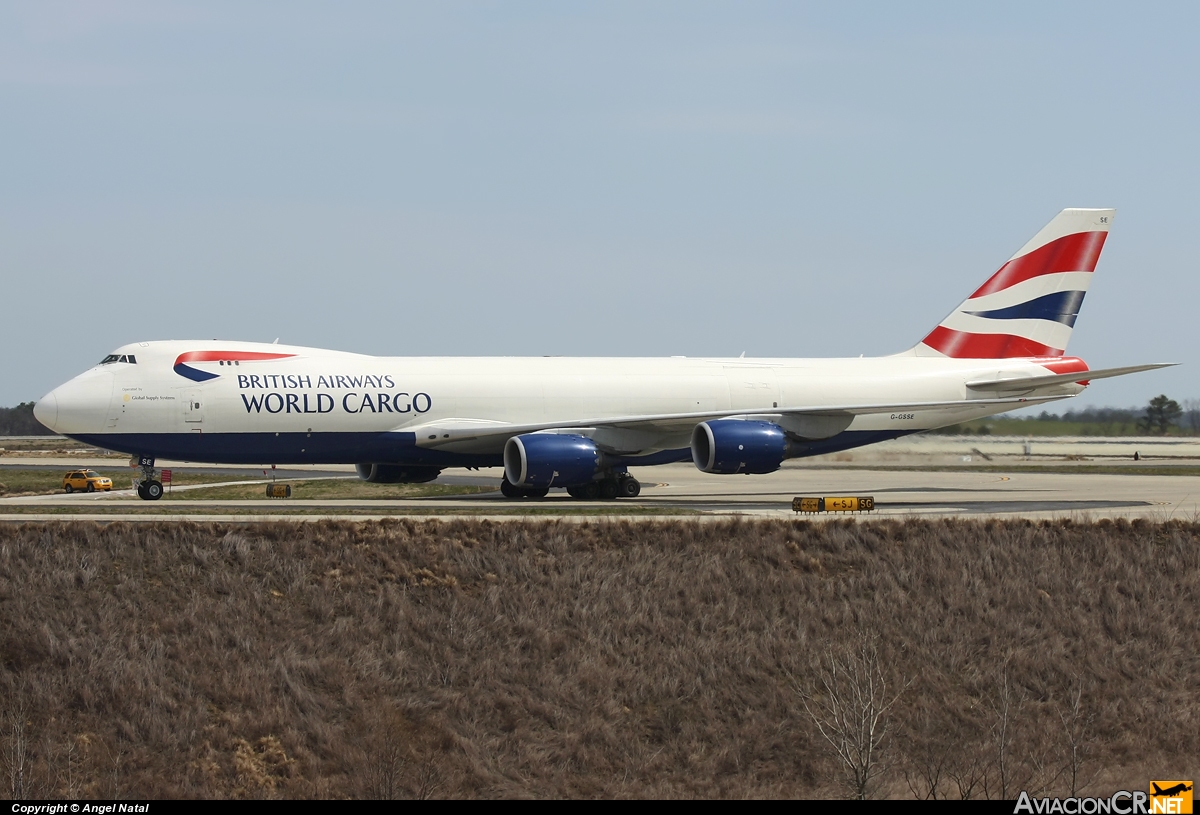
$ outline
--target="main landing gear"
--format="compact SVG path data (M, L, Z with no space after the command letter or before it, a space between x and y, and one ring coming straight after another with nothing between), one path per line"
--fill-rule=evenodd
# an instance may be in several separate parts
M511 483L505 475L501 485L501 491L505 498L544 498L548 493L550 488L537 488L519 487Z
M627 473L612 473L601 479L566 488L568 493L573 498L584 500L612 500L618 498L635 498L640 494L641 486L638 481ZM549 488L526 488L515 486L505 476L501 485L501 493L508 498L543 498L549 493Z
M137 459L137 465L141 472L141 478L135 481L136 490L140 499L153 501L160 499L163 494L163 485L158 478L154 458L144 456Z

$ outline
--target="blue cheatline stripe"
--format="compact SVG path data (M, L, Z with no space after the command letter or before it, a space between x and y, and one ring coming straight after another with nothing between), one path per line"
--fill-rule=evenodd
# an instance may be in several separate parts
M195 369L183 364L176 364L173 369L177 374L197 382L202 382L217 378L220 375Z
M1082 291L1063 291L1042 296L1026 302L1005 308L987 311L970 311L965 313L970 315L994 319L1040 319L1058 322L1073 327L1086 292Z
M379 463L434 467L498 467L503 465L501 454L463 454L417 447L412 432L250 433L208 433L190 432L155 434L121 433L76 434L71 437L85 443L111 450L163 459L221 464L332 464ZM848 449L902 436L914 431L844 431L829 439L798 444L794 457L811 456ZM690 449L684 448L657 452L646 456L615 456L612 463L617 466L649 466L690 460Z

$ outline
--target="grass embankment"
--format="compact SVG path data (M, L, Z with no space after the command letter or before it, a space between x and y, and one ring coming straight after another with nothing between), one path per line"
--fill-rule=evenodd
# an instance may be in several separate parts
M801 690L824 700L830 661L875 648L871 669L897 697L880 757L888 765L871 794L1014 797L1020 789L1066 796L1073 776L1087 794L1145 788L1147 778L1191 778L1195 767L1195 724L1200 716L1200 525L1133 523L924 522L524 523L394 522L251 525L37 523L0 529L0 748L25 762L24 794L31 797L784 796L844 795L841 770L804 708Z

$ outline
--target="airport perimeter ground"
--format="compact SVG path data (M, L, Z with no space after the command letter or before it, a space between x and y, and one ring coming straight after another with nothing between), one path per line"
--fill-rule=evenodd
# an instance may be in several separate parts
M276 474L280 480L297 485L295 499L202 497L217 485L188 483L188 477L203 472L210 483L222 472L239 479L264 479L263 470L162 462L174 470L182 491L154 504L139 500L128 488L108 494L43 495L0 498L0 520L22 521L57 518L166 520L182 516L197 520L268 521L289 518L474 517L491 518L688 515L712 519L737 515L790 518L793 496L870 495L877 500L873 517L1121 518L1188 519L1200 517L1200 438L1089 438L1028 441L1014 438L917 436L832 456L789 461L776 473L763 476L716 476L700 473L689 463L631 470L645 485L639 499L602 502L576 501L557 489L545 500L508 501L498 493L501 471L447 471L437 483L448 487L481 488L482 492L387 499L383 488L363 484L352 498L305 499L301 486L311 479L352 478L353 467L290 468ZM120 471L124 461L83 455L33 455L14 450L0 458L0 467L42 468L55 473L83 465Z
M231 797L834 797L854 795L852 778L820 733L835 697L873 686L887 726L869 796L1013 799L1018 793L1099 795L1146 787L1151 778L1195 778L1195 727L1200 718L1200 458L1187 443L1131 449L1014 441L930 438L823 461L793 462L769 477L712 477L682 465L640 471L647 490L633 502L506 501L493 491L496 473L447 475L444 488L484 489L471 495L393 499L282 501L183 498L262 477L255 469L180 467L186 481L173 498L150 504L125 495L35 495L0 499L0 743L6 766L23 761L22 788L5 772L11 798ZM794 494L874 494L878 512L811 523L789 511ZM5 451L0 470L54 474L85 464L120 472L123 461L63 451ZM347 472L285 472L301 488Z

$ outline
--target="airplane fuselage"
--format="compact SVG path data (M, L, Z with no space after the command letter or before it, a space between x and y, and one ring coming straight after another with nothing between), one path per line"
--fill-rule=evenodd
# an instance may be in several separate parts
M1046 360L977 360L900 356L876 358L810 359L377 357L317 349L253 343L169 341L131 344L113 352L118 360L92 368L49 394L39 407L39 416L60 433L112 450L164 458L222 463L305 464L380 462L435 466L498 466L506 438L441 440L419 431L457 420L518 426L533 424L580 426L627 417L697 414L696 421L629 429L612 450L630 464L685 460L692 426L704 416L717 413L774 414L789 409L855 404L960 402L973 396L965 383L979 378L1046 374ZM855 416L797 433L797 455L815 455L978 418L1014 407L990 405L901 410ZM1059 385L1057 399L1081 391L1082 385Z

